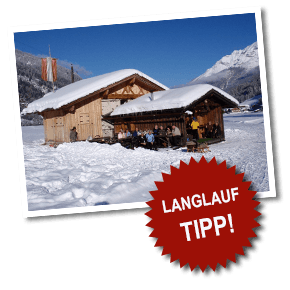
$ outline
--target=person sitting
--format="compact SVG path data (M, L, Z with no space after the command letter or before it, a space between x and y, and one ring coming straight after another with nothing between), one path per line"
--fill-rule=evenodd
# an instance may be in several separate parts
M166 128L166 132L169 128L170 131L172 131L172 126L168 125Z
M122 129L121 129L118 134L118 139L121 139L125 138L125 135Z
M138 127L136 127L134 132L132 133L132 137L137 137L141 135L141 134L138 129Z
M142 132L140 136L139 135L138 146L145 148L146 148L146 141L147 143L146 138L145 136Z
M153 130L153 134L155 137L160 134L159 133L158 125L155 125L155 128Z
M126 129L125 136L125 138L130 137L131 137L131 134L128 129Z
M143 133L145 136L148 134L149 131L146 127L145 130L144 129Z
M159 132L159 136L164 137L166 136L166 132L163 127L164 126L160 126Z
M208 138L213 138L213 126L210 120L209 123L207 127L208 127L208 128L206 136Z
M160 141L158 136L159 134L159 130L158 125L155 125L155 127L153 131L153 134L155 138L155 142L158 147L160 145Z
M221 135L221 129L217 121L213 126L213 138L219 138Z
M165 140L166 138L166 132L163 127L164 126L160 126L159 131L159 139L158 137L159 141L158 146L164 145L162 146L166 147L166 145L167 145Z
M151 149L157 150L157 147L155 141L154 135L153 135L151 130L149 130L148 134L146 136L146 147L151 150L153 150Z
M171 145L172 139L172 130L171 126L167 126L166 132L166 136L168 137L166 137L168 145Z
M170 142L172 146L178 146L180 143L181 138L181 134L179 128L174 125L172 127L172 136Z

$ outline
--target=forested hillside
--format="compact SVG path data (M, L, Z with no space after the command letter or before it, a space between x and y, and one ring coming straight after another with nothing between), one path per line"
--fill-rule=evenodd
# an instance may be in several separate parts
M17 72L18 86L19 98L20 112L30 103L42 97L47 93L52 91L52 83L41 80L41 58L31 54L17 50L16 51L16 60ZM57 80L54 84L55 89L57 89L67 85L71 83L71 70L67 68L57 65ZM42 124L42 117L38 115L34 114L32 115L22 116L21 119L22 125L31 125ZM77 81L83 79L76 73L74 73L74 81Z

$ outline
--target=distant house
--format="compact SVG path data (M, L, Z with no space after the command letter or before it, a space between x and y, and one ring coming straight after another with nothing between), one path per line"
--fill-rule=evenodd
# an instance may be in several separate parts
M186 140L186 124L191 117L195 117L200 124L199 133L199 137L202 138L205 128L205 124L218 122L221 128L222 135L220 139L215 141L220 141L225 140L222 108L235 108L240 104L236 99L220 89L210 85L204 84L200 84L164 91L158 91L153 93L149 93L130 102L122 105L117 108L109 115L102 118L114 124L115 134L121 129L127 129L133 131L137 126L140 130L149 129L153 129L155 125L166 127L176 125L181 131L183 138L183 144Z
M251 110L262 109L262 95L256 95L256 96L241 103L240 102L239 108L244 111L245 110Z
M234 108L233 109L232 107L231 112L241 112L241 109L238 107Z
M44 97L29 104L27 108L22 111L22 114L36 113L42 115L44 121L45 143L56 143L69 142L69 136L71 128L76 127L78 135L78 140L86 140L87 138L99 136L112 136L113 126L107 122L102 121L102 116L110 113L117 107L124 103L149 93L168 89L167 87L139 71L132 69L125 69L79 81L66 86L54 92L48 93Z

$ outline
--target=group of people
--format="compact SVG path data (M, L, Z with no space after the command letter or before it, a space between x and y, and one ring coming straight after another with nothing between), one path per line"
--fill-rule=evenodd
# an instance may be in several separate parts
M203 128L202 137L205 138L217 138L221 137L221 128L217 121L214 125L210 120L209 123L204 125L201 127L199 123L196 119L194 116L187 124L187 134L192 135L193 137L193 139L198 140L199 138L198 128Z
M209 123L204 126L204 130L203 135L204 138L219 138L221 135L221 128L218 122L214 123L213 125L210 120Z
M136 147L142 147L147 148L153 150L157 150L157 148L163 145L166 146L170 144L172 146L176 146L180 144L181 134L179 128L174 125L172 126L167 126L166 131L163 126L158 127L156 124L153 130L147 129L141 131L137 126L132 133L127 130L125 132L121 129L118 134L118 139L122 139L130 137L133 139L133 143L135 143Z
M181 139L181 133L178 127L174 125L170 126L167 126L166 130L161 126L155 125L154 129L150 130L146 128L144 131L139 130L137 126L132 134L128 129L124 131L121 129L118 134L118 139L133 138L136 147L142 147L157 150L157 147L164 145L179 146ZM210 120L209 123L202 126L203 130L202 135L203 138L219 138L221 135L221 128L218 122L212 124ZM201 126L194 116L187 124L186 130L188 135L192 135L195 140L199 140L199 135L198 130ZM70 142L76 142L78 138L78 134L76 131L76 127L72 127L74 128L70 131Z

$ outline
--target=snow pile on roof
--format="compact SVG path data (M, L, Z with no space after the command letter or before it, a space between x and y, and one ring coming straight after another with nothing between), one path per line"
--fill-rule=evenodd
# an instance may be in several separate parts
M43 96L44 97L29 104L27 108L22 111L22 114L32 113L37 112L41 112L47 109L57 109L89 94L106 87L134 74L137 74L145 78L168 91L169 88L160 83L143 73L137 70L133 69L124 69L90 78L79 81L58 89L55 93L51 92Z
M236 99L222 90L218 88L211 85L205 84L199 84L197 85L187 86L185 87L163 91L154 92L152 95L150 93L140 97L134 100L124 104L116 108L111 114L111 116L149 111L161 110L186 107L203 96L211 90L213 89L221 94L226 98L232 102L238 105L239 103Z

